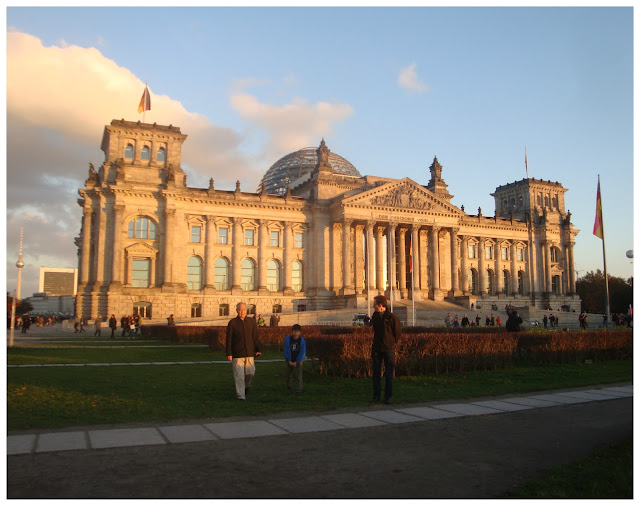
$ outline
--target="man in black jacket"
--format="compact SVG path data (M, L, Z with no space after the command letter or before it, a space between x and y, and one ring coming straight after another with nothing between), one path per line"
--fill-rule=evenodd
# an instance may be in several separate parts
M241 302L236 305L237 316L228 323L226 335L226 352L227 358L232 364L236 390L238 400L244 401L249 391L255 371L254 357L261 356L256 320L252 317L247 318L247 308L245 302Z
M387 307L387 298L381 295L374 297L374 313L371 319L371 325L374 331L372 346L373 400L373 402L379 402L381 394L381 370L382 364L384 361L385 375L385 404L391 404L392 400L393 377L394 371L395 346L401 335L401 324L399 320Z

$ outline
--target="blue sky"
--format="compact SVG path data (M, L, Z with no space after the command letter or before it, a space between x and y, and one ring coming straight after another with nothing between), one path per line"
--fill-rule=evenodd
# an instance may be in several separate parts
M438 156L455 205L464 205L467 213L493 214L495 187L525 178L524 153L526 145L530 177L561 182L567 189L566 206L579 233L574 250L578 275L602 267L601 241L592 235L597 177L601 174L609 273L623 278L633 275L633 264L624 254L633 247L633 10L629 7L499 7L207 8L153 8L9 7L7 11L7 289L15 287L18 229L25 226L23 296L36 292L39 266L76 267L77 259L73 238L79 234L81 210L76 201L78 188L84 184L89 161L98 167L105 158L99 148L104 126L113 119L142 120L136 109L146 81L151 92L152 106L144 121L177 125L189 136L182 150L189 186L205 187L212 176L218 189L233 189L238 178L244 191L255 191L262 175L281 155L326 140L329 149L352 162L362 174L409 178L426 185L433 156Z

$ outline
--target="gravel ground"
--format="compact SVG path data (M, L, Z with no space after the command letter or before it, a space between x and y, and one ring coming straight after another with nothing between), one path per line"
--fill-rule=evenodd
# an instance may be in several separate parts
M229 498L492 498L537 477L545 470L589 455L600 446L622 440L633 432L633 398L621 399L489 415L455 418L394 425L267 437L180 444L9 456L7 460L7 498L15 498Z

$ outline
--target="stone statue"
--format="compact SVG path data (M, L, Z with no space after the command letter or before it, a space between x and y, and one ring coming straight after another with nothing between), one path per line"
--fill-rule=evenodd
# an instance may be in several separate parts
M478 217L481 217L482 215L481 208L479 205L478 210Z
M236 182L236 187L235 191L238 192L242 191L240 189L240 182L238 179Z
M209 183L209 190L214 190L214 179L212 178L210 178Z
M88 180L91 181L97 181L98 177L98 175L92 163L89 163L89 175Z

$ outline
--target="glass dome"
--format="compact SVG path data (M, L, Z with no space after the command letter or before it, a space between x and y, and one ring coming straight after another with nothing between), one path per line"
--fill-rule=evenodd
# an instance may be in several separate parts
M260 186L265 186L267 194L272 194L285 195L287 186L297 179L313 171L317 163L317 148L308 147L289 154L280 159L270 167L261 180ZM328 156L329 163L336 174L340 174L361 177L357 169L348 161L342 157L334 153L330 152Z

